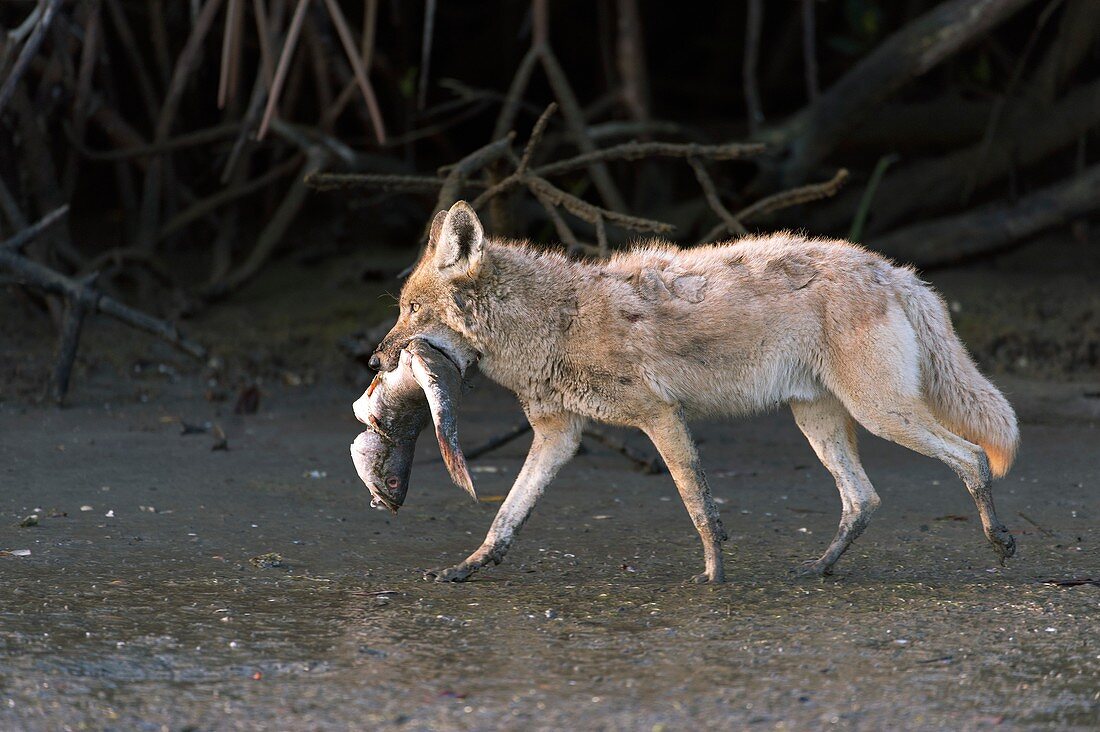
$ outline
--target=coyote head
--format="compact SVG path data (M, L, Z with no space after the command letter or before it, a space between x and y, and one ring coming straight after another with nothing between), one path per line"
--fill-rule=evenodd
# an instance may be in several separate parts
M399 319L377 347L370 360L370 367L390 372L398 365L400 351L414 338L422 339L452 359L462 371L477 359L477 352L470 340L462 334L465 320L463 290L476 281L482 264L485 244L483 228L474 210L464 201L458 201L447 211L439 211L433 219L426 249L401 291Z

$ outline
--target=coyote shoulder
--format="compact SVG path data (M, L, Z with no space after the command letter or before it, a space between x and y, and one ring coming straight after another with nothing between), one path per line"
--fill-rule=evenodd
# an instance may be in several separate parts
M531 452L481 548L457 566L428 573L438 580L461 580L489 562L499 562L547 484L577 448L583 423L590 419L641 428L662 454L704 543L705 572L698 581L722 581L720 543L725 536L685 421L698 416L733 416L789 404L798 425L838 485L844 505L839 529L829 548L805 570L825 574L862 530L880 501L858 461L854 427L856 421L875 434L947 463L964 481L978 508L986 535L1002 559L1014 553L1014 541L994 512L989 482L1009 470L1019 438L1014 412L1001 393L979 372L955 332L943 300L914 273L856 245L784 232L687 250L654 241L616 255L606 262L577 261L556 253L487 238L473 210L462 201L434 218L427 250L401 292L399 320L376 351L375 364L389 369L402 345L417 336L460 358L477 357L483 373L518 394L535 431Z

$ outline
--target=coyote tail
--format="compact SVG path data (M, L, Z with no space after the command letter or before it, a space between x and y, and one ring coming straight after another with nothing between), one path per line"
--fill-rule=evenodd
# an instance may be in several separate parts
M955 331L946 305L942 298L925 283L914 277L903 304L906 314L917 335L921 350L921 366L924 395L933 413L948 429L969 441L980 445L986 453L994 477L1000 478L1007 473L1014 460L1019 440L1017 420L1013 409L1001 392L980 373Z

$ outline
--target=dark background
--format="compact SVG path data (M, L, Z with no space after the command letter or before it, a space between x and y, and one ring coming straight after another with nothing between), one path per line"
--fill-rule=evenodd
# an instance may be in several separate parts
M344 297L363 287L395 293L433 211L459 197L472 199L513 171L547 103L559 102L530 158L533 167L633 141L712 144L759 142L766 148L728 161L697 153L714 190L711 202L686 157L645 154L606 163L616 202L584 166L548 178L570 198L674 226L668 237L688 246L741 233L723 224L716 202L750 232L784 229L855 239L926 272L973 272L963 290L981 294L957 324L985 367L1064 377L1096 369L1096 296L1081 277L1096 270L1096 251L1087 222L1100 202L1095 129L1100 119L1100 6L1091 0L796 1L671 4L628 0L534 2L244 1L18 0L0 5L3 44L0 59L0 237L9 237L67 204L69 208L21 249L20 262L0 261L9 313L5 328L17 391L31 393L60 378L52 351L71 304L104 295L175 323L254 376L295 321L303 330L277 348L285 359L307 361L343 345L353 355L372 345L370 326L388 317L388 303L360 298L358 310ZM560 201L548 208L521 185L481 207L490 232L600 257L597 228ZM509 153L473 170L458 186L441 188L449 166L507 131L515 132ZM507 93L526 54L545 36L545 53L516 93ZM610 223L605 228L611 249L654 232ZM343 43L344 29L378 104L372 114ZM319 191L310 171L359 175L336 190ZM235 306L250 310L249 334L223 334ZM30 260L67 279L47 282L24 266ZM546 54L563 70L558 87L548 82ZM81 348L77 371L96 359ZM179 339L166 325L158 334L172 344ZM228 353L246 339L251 354Z

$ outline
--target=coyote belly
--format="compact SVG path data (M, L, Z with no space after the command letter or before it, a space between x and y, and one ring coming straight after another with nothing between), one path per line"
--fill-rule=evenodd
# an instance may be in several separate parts
M720 544L725 535L685 421L697 416L733 416L789 404L799 427L835 479L844 505L838 533L824 554L804 570L826 574L864 527L880 501L858 461L854 427L856 421L875 434L947 463L963 480L977 504L986 536L1002 558L1013 555L1014 541L994 512L989 482L1009 470L1018 440L1015 414L1000 392L980 374L953 330L943 300L911 271L852 244L782 233L689 250L652 242L597 264L486 238L475 213L462 201L434 218L427 250L402 291L400 319L376 351L375 364L389 369L402 345L415 336L461 358L479 357L483 373L518 394L535 432L526 463L481 547L458 566L428 573L438 580L461 580L489 562L500 562L546 485L576 451L584 422L589 419L640 428L654 443L668 467L704 544L705 572L698 581L723 581Z

